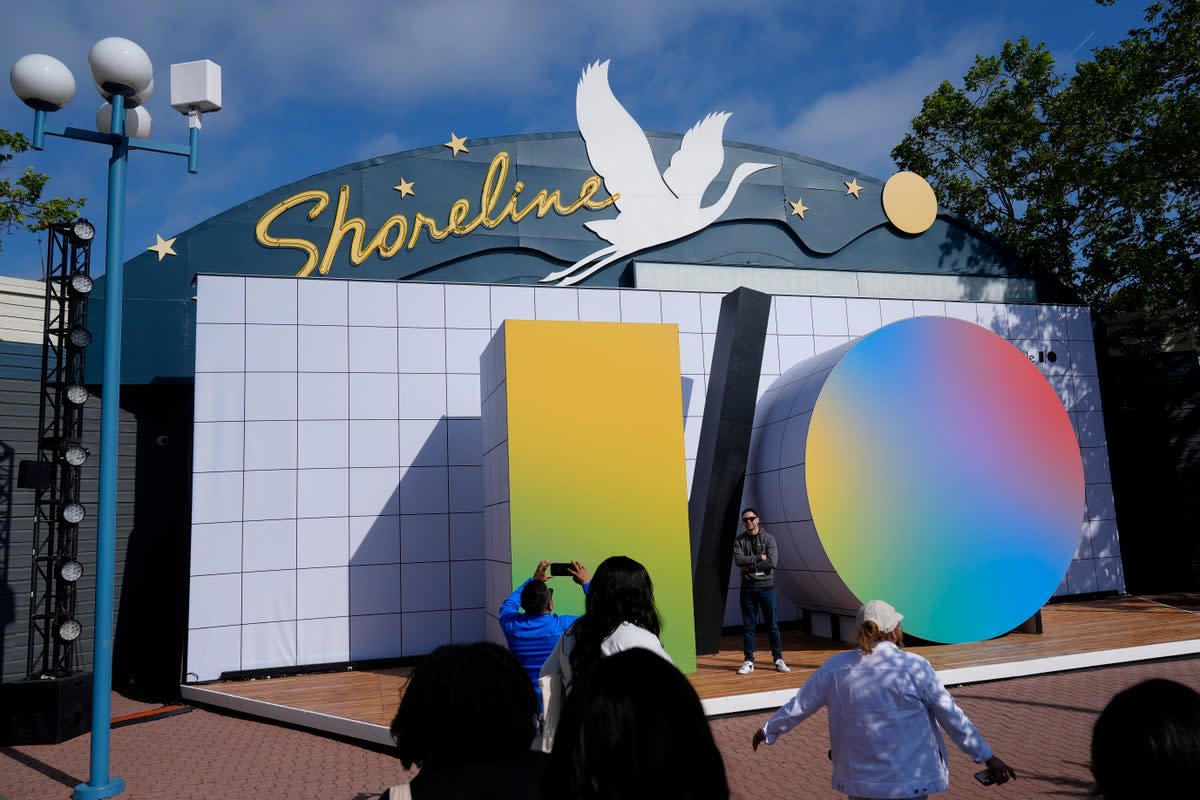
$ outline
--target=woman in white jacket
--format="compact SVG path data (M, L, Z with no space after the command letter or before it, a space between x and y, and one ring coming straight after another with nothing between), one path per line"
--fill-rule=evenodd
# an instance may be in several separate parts
M563 635L542 667L541 676L556 675L561 679L564 690L569 691L574 676L591 668L601 657L637 647L648 649L671 662L658 637L662 627L661 617L655 604L651 579L643 564L625 556L612 556L603 561L592 576L585 602L585 613Z
M654 600L652 581L643 564L625 556L612 556L601 563L592 576L585 602L585 613L561 637L542 667L539 682L544 702L542 728L533 747L550 753L564 695L569 691L575 676L585 674L603 657L634 648L645 648L673 664L658 637L663 624Z
M871 600L858 611L858 648L829 658L803 685L797 695L756 731L751 742L755 751L763 741L769 744L824 706L828 709L834 789L858 800L882 798L908 798L914 800L949 789L949 774L945 746L938 725L948 733L956 745L978 763L985 763L988 782L1004 783L1016 773L996 755L942 685L929 662L921 656L902 650L901 615L885 601Z

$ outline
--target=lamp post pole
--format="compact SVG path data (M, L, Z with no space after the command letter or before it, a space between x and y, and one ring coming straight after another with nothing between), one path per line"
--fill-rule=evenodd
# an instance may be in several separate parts
M102 376L97 552L93 657L92 712L89 780L75 788L74 797L83 800L111 797L124 791L123 780L109 776L115 562L116 513L123 315L123 240L128 141L125 135L124 98L119 94L112 97L112 134L114 138L108 172L105 272L106 282Z
M101 410L91 735L89 780L73 789L74 800L98 800L123 793L125 781L109 774L117 492L123 311L123 253L126 171L129 151L140 149L188 157L188 172L196 173L200 111L220 109L219 67L206 61L172 66L173 84L178 67L184 86L180 95L197 99L178 99L172 86L172 106L189 117L189 143L187 147L132 140L127 134L126 109L145 100L153 84L149 59L137 44L114 37L97 43L88 59L101 94L111 95L111 132L48 127L44 115L65 105L74 96L74 79L62 63L45 55L26 56L13 67L12 84L19 97L35 110L33 149L43 150L45 134L110 145L108 177L105 273L106 283ZM149 135L149 116L140 108L143 133L133 135Z

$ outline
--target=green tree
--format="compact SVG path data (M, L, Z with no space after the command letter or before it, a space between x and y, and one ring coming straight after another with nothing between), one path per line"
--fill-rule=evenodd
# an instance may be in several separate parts
M12 233L19 226L31 231L36 231L50 224L69 221L74 218L86 201L82 198L63 198L41 199L49 176L28 166L15 182L5 178L0 178L0 235ZM18 155L28 151L31 145L27 138L21 134L0 129L0 171ZM4 244L0 238L0 250Z
M1171 0L1153 4L1145 11L1146 26L1132 30L1118 45L1093 50L1092 59L1079 62L1070 79L1057 73L1048 50L1025 39L1005 43L998 56L978 56L959 89L946 80L926 99L908 134L891 154L898 165L928 177L938 194L940 204L1019 250L1041 275L1074 287L1081 297L1101 313L1148 312L1166 329L1193 329L1200 325L1200 270L1196 269L1200 240L1200 0Z

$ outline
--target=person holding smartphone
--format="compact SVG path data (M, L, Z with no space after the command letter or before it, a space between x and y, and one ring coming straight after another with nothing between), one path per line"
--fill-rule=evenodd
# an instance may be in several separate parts
M509 648L518 658L536 687L542 666L562 635L579 617L573 615L560 615L553 613L553 589L547 584L552 574L567 574L587 592L591 577L586 567L578 561L556 563L544 560L538 564L533 575L513 591L502 604L499 611L499 621Z
M987 767L985 779L1001 784L1016 777L1015 772L999 758L948 693L925 658L903 650L902 615L885 601L873 600L863 605L857 614L858 648L829 658L804 684L794 698L776 712L751 738L754 751L764 742L771 744L822 707L827 708L833 766L832 787L855 800L873 800L877 798L907 798L917 800L949 789L948 755L939 726L965 754Z

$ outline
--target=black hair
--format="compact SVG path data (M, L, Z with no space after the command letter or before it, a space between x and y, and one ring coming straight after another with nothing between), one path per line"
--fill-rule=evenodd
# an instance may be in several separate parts
M1127 800L1195 796L1197 778L1200 774L1200 693L1185 685L1164 679L1153 679L1142 682L1115 695L1101 713L1094 726L1091 747L1091 769L1096 782L1094 794L1109 800Z
M739 516L743 518L746 512L752 512L756 517L760 517L760 515L756 508L752 507L745 507L741 512Z
M727 800L729 792L723 758L715 743L698 696L686 678L669 662L647 649L635 648L606 657L575 683L565 702L552 751L543 779L543 800L630 800L670 798L674 800Z
M538 702L528 674L514 655L504 647L489 642L440 646L422 660L413 672L390 727L398 756L407 768L419 763L426 770L512 758L529 750L537 725Z
M521 592L520 599L521 606L527 614L540 614L548 610L553 591L544 581L533 579L526 583Z
M578 619L566 634L575 637L575 645L569 656L573 678L583 674L600 660L602 642L624 622L629 622L657 636L662 630L662 620L655 604L651 578L643 565L627 556L612 556L601 562L591 580L585 602L585 614Z

